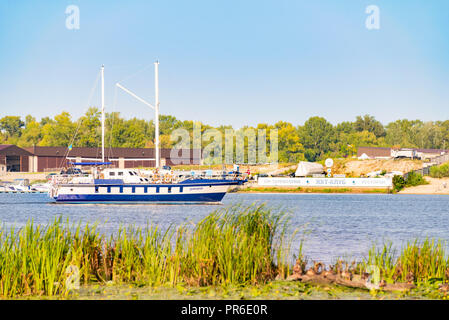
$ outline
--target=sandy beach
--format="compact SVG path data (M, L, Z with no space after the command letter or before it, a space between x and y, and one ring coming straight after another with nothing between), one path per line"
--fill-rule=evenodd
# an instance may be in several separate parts
M425 176L424 178L430 183L427 185L421 185L413 187L408 187L398 193L402 194L448 194L449 196L449 178L444 178L438 179Z

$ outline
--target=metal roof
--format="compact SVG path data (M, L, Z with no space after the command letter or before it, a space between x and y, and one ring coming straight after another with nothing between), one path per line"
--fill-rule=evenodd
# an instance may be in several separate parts
M18 147L14 145L0 145L0 155L13 156L28 156L32 155L30 152L22 148Z

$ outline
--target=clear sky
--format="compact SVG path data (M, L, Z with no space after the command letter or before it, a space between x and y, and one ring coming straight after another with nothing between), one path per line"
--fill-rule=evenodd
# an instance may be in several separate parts
M335 124L368 113L384 123L401 118L429 120L449 120L449 0L368 0L307 0L246 0L137 1L67 0L52 1L0 0L0 116L31 114L39 119L68 110L76 118L86 111L90 92L101 66L105 64L106 84L106 107L108 111L119 111L126 117L153 118L153 111L122 92L116 92L114 84L118 81L147 100L154 101L153 62L159 58L161 113L173 115L182 120L199 120L212 125L230 124L237 128L246 124L271 123L282 120L302 125L310 116L322 116ZM66 8L76 4L80 10L80 30L66 29ZM380 29L368 30L365 25L368 15L365 11L368 5L377 5L380 11ZM90 105L100 106L100 94L97 86Z

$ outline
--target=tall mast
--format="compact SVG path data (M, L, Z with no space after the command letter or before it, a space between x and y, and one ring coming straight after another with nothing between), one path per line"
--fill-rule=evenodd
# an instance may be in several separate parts
M104 65L102 65L101 70L101 116L102 136L102 162L105 162L105 148L104 144L105 128L105 116L104 111L105 107L104 90Z
M160 157L159 126L159 89L158 76L158 72L159 60L154 63L155 67L155 107L143 99L138 96L134 93L123 86L119 83L116 83L117 88L118 87L141 102L145 104L151 108L155 111L155 152L156 168L160 168Z
M156 168L160 168L160 160L159 139L159 94L158 73L158 68L159 62L157 61L153 64L155 64L155 113L155 152L156 164Z

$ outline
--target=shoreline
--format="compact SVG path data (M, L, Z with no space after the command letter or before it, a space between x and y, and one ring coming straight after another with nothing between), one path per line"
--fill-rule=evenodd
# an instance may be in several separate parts
M424 177L430 184L404 188L404 189L399 192L395 192L392 188L374 188L370 187L362 188L329 187L325 188L317 187L296 187L272 186L274 187L258 186L255 184L249 184L251 185L236 188L230 191L230 193L281 193L298 194L302 193L339 194L396 194L401 195L405 194L412 195L449 195L449 178L433 178L426 176Z
M329 193L346 194L388 194L392 193L391 189L379 188L328 188L310 187L306 188L300 187L295 188L287 187L247 187L243 188L234 189L228 193L258 193L262 194L267 193L287 193L291 194L302 193L331 194Z

